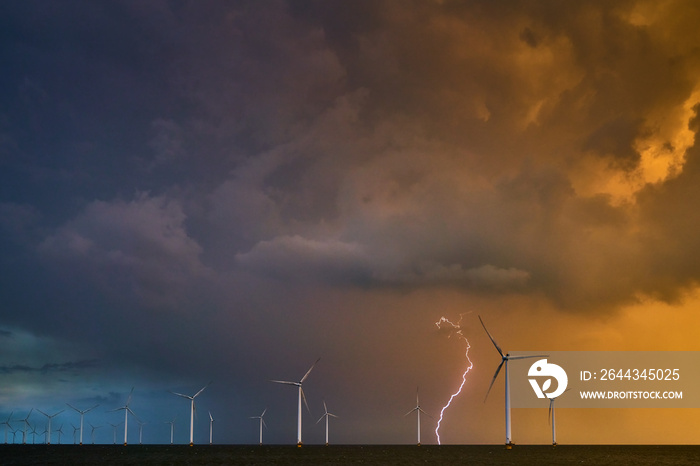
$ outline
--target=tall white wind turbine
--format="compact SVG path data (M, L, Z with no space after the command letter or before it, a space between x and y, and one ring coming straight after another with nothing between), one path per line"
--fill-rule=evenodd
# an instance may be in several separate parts
M210 420L209 439L209 444L212 445L213 441L212 442L213 436L213 423L214 421L210 411L208 412Z
M494 375L484 400L485 402L491 389L502 367L505 365L505 444L507 449L511 449L513 445L511 434L511 418L510 395L509 367L508 362L511 360L515 360L542 357L546 357L546 355L518 356L511 356L508 354L504 354L502 350L488 331L481 317L479 315L479 319L483 327L502 359Z
M271 382L295 386L298 387L298 413L297 446L300 447L302 446L302 398L310 413L310 411L305 396L303 392L302 385L304 381L309 375L312 370L315 366L320 360L320 357L316 361L306 373L299 382L285 381L275 380L271 380Z
M51 444L51 428L52 418L60 414L66 410L62 410L52 415L49 415L38 409L36 410L48 418L48 425L47 430L48 434L47 439L47 444Z
M259 425L260 423L259 432L259 445L261 445L262 447L263 441L263 426L267 427L263 418L263 417L266 412L267 408L266 407L260 416L253 416L249 418L254 419L259 419Z
M418 390L417 388L416 397L416 407L409 411L409 412L404 415L407 416L415 411L417 414L417 445L420 446L421 444L421 439L420 416L421 412L427 416L432 417L427 413L420 407L419 400Z
M83 441L83 422L84 414L90 411L99 406L99 403L94 406L86 410L80 410L77 408L67 403L68 406L80 414L80 443L78 444L82 445Z
M5 439L4 443L7 444L8 430L8 429L12 429L10 422L13 414L13 412L11 412L6 421L2 422L3 425L5 425Z
M195 410L195 398L205 390L211 383L211 382L202 388L196 393L192 396L182 394L174 392L170 392L173 394L181 397L186 398L191 400L191 409L190 432L190 446L193 446L193 426Z
M321 416L317 422L317 424L322 420L325 418L325 445L328 446L329 444L329 417L333 417L338 418L338 416L328 412L327 407L325 400L323 402L325 414Z
M124 432L124 445L127 445L128 421L128 414L131 413L138 421L138 418L129 406L133 394L134 388L133 386L128 397L125 405L121 407L113 409L109 412L116 412L114 411L124 410L125 419L124 424L125 425Z

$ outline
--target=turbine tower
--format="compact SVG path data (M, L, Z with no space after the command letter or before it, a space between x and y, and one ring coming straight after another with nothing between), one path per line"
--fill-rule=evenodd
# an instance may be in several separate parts
M417 414L417 445L419 446L421 445L421 441L420 414L421 412L429 417L433 418L420 407L419 402L418 390L417 388L416 397L416 407L411 410L404 415L407 416L415 411Z
M135 413L130 409L129 404L131 400L134 389L133 386L128 397L126 403L123 407L115 408L109 412L113 412L121 410L124 410L125 419L124 423L125 427L124 432L124 444L126 447L127 443L128 421L128 414L130 413L138 420L139 420Z
M47 430L48 434L47 439L48 439L47 444L49 444L50 446L51 440L51 426L52 418L60 414L66 410L62 410L52 415L49 415L38 409L37 409L41 414L45 415L48 419L48 426Z
M317 424L322 420L325 418L326 422L325 423L325 445L328 446L329 444L329 417L333 417L338 418L338 416L328 412L327 407L325 400L323 402L325 412L317 422Z
M263 426L267 427L263 418L263 417L267 409L266 407L260 416L254 416L249 418L254 419L259 419L260 421L259 436L259 445L262 446L263 442Z
M212 445L213 425L213 423L214 421L210 411L208 412L210 420L209 439L209 444Z
M68 406L77 412L80 413L80 443L78 444L82 445L83 441L83 422L84 414L92 410L98 406L100 405L98 404L86 410L80 410L71 405L67 403Z
M508 354L504 354L502 350L488 331L481 317L479 315L479 319L483 327L502 359L494 375L484 400L485 402L492 387L502 367L505 365L505 445L507 449L511 449L513 445L511 434L511 419L510 396L509 366L508 363L511 360L515 360L542 357L546 357L546 355L518 356L511 356Z
M320 358L316 360L316 361L306 373L299 382L285 381L275 380L271 380L271 382L295 386L298 387L298 413L297 446L300 447L302 446L302 398L307 408L310 412L302 387L303 382L309 375L312 370L315 366L320 360Z
M190 396L174 392L170 392L173 394L181 397L186 398L191 400L191 409L190 432L190 441L189 445L193 447L193 426L195 410L195 398L205 390L211 383L210 382L202 388L196 393L192 396Z

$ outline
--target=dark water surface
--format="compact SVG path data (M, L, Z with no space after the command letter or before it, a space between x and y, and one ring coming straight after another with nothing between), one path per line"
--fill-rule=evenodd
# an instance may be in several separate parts
M390 465L447 465L451 464L480 465L700 465L700 446L566 446L516 446L510 451L500 445L438 446L314 446L264 446L218 445L210 446L132 445L128 446L102 445L0 445L0 465L56 465L60 464L95 465L345 465L357 464Z

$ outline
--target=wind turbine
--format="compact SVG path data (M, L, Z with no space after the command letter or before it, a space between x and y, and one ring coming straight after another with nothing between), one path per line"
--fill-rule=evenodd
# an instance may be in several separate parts
M33 438L32 439L32 444L35 444L35 438L37 433L36 430L36 426L30 426L31 428L30 434L31 433Z
M302 446L302 398L310 413L310 411L305 396L303 392L302 385L304 381L309 375L312 370L315 366L320 360L320 358L316 360L316 361L306 373L299 382L285 381L275 380L271 380L271 382L289 385L298 386L298 423L297 444L298 448Z
M259 445L261 445L262 447L263 441L263 426L267 427L263 418L263 417L267 409L266 407L260 416L254 416L249 418L254 419L259 419L260 421Z
M479 315L479 319L483 327L502 359L494 375L484 400L485 402L492 387L502 367L505 365L505 436L506 434L505 444L507 449L511 449L513 445L511 438L511 420L510 397L510 392L509 369L508 362L511 360L515 360L542 357L546 357L546 355L518 356L511 356L508 354L504 354L502 350L488 331L481 317Z
M202 388L196 393L192 396L190 396L174 392L170 392L173 394L181 397L186 398L191 400L191 410L190 433L190 446L193 446L193 426L195 410L195 398L205 390L211 383L210 382Z
M556 437L555 416L554 401L559 397L553 397L555 398L550 398L548 420L550 420L552 429L552 445L557 446ZM569 387L565 392L570 390Z
M124 424L125 424L124 435L124 444L126 447L127 443L128 419L128 414L131 413L138 421L138 418L132 410L130 409L129 404L131 400L134 389L133 386L125 404L123 407L116 408L110 411L111 412L119 411L120 410L124 410L125 419Z
M142 442L142 435L143 425L146 423L137 419L137 423L139 424L139 443L141 446Z
M210 440L209 444L212 445L213 423L214 421L210 411L208 412L210 419L209 440Z
M7 444L8 431L8 427L9 429L13 429L12 428L10 424L10 421L13 414L13 412L11 412L6 421L5 421L0 424L4 424L6 426L5 429L5 442L3 443Z
M328 412L327 407L325 400L323 402L324 406L324 410L325 412L317 422L317 424L322 420L325 418L326 422L325 423L325 443L327 447L329 444L329 417L333 417L338 418L338 416Z
M33 407L28 414L27 417L22 420L23 423L24 421L24 427L22 441L23 444L26 444L26 440L27 428L29 426L29 422L28 420L30 416L33 411Z
M75 445L77 442L77 433L79 429L79 427L77 427L71 423L71 427L73 428L73 444Z
M164 423L169 424L170 424L170 443L172 446L173 442L173 435L175 419L171 420L173 421L167 421Z
M404 415L407 416L415 411L417 414L417 445L420 446L421 442L420 413L423 412L426 416L433 418L421 408L419 402L418 390L417 388L416 397L416 407L411 410Z
M47 444L51 445L50 444L51 434L51 426L52 418L60 414L66 410L62 410L52 415L49 415L38 409L36 410L48 418L48 429L47 427L48 435L48 440Z
M96 429L103 427L101 426L94 426L91 424L90 423L91 429L91 441L93 445L94 443L94 433ZM115 431L115 436L116 434L116 429ZM116 439L115 442L116 444Z
M58 438L58 443L60 446L61 442L61 436L63 433L62 429L63 425L62 423L58 430L57 428Z
M71 405L67 403L68 406L77 412L80 413L80 445L82 445L83 441L83 422L84 414L92 410L98 406L100 405L98 404L86 410L80 410Z
M122 423L115 424L109 423L113 428L113 444L117 445L116 444L116 430L121 424Z

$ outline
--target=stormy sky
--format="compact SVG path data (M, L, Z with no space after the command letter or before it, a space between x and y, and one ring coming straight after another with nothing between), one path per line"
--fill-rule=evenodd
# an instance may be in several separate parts
M208 410L213 414L216 443L258 443L257 416L266 408L266 443L296 443L296 392L269 379L299 380L318 357L322 358L303 385L312 413L304 412L304 442L323 443L323 399L332 413L332 443L413 443L416 423L403 415L414 406L417 386L423 408L435 418L459 383L466 364L464 340L434 324L443 316L461 324L474 365L462 394L447 411L440 431L443 443L501 443L503 439L503 383L497 382L487 402L483 399L499 358L476 318L479 314L505 350L699 350L700 150L694 138L700 127L700 7L694 1L506 2L478 1L63 1L5 2L0 8L0 418L23 419L32 407L50 414L68 408L54 420L69 442L80 418L66 406L100 406L86 415L100 443L110 443L127 396L134 386L131 408L144 422L144 442L167 443L173 418L177 443L188 441L189 403L167 391L193 394L212 381L198 399L195 442L208 442ZM694 410L562 410L557 422L560 443L695 443L688 426L698 424ZM527 409L514 411L513 438L518 443L548 443L547 412ZM423 443L435 443L435 419L424 418ZM29 420L43 428L46 419L35 411ZM138 441L136 423L130 420L130 444Z

